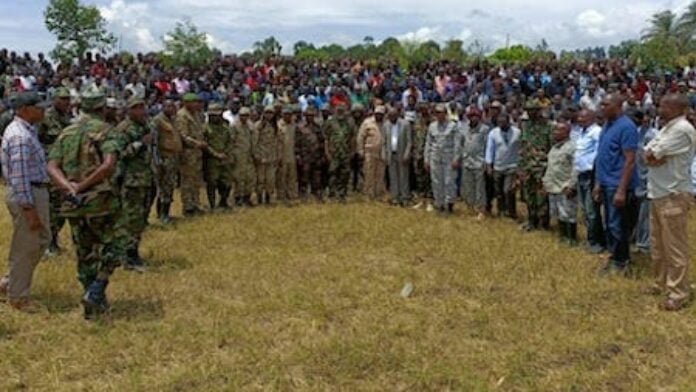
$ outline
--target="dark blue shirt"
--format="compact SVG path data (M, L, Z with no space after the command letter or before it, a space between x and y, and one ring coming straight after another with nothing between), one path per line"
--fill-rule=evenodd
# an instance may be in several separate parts
M597 155L595 163L596 179L601 186L615 188L619 186L625 160L623 151L637 151L638 148L639 136L636 125L626 116L622 116L606 124L603 129L600 135ZM635 164L633 170L628 186L628 191L634 190L638 184L638 178Z

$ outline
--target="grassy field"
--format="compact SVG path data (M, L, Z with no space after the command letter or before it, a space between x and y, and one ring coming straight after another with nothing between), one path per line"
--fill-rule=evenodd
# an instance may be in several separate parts
M151 272L139 275L118 270L108 291L114 307L110 321L87 323L82 318L72 252L40 264L35 275L33 297L47 309L35 315L21 314L0 303L0 390L108 390L121 391L302 390L439 391L534 390L593 391L696 390L696 305L676 314L659 312L656 298L640 294L650 279L646 260L631 279L595 277L603 260L560 245L552 234L522 234L512 222L492 221L481 224L462 213L448 220L423 212L353 202L346 205L335 204L261 208L179 222L172 228L152 227L145 236L143 254L151 260ZM4 205L0 213L0 247L5 258L11 227ZM402 298L399 291L409 281L415 288L410 298ZM61 238L64 245L69 243L67 229Z

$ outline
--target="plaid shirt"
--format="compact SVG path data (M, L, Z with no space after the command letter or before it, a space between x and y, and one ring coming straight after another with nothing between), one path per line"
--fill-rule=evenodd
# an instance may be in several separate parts
M44 184L50 182L47 174L45 153L33 127L21 118L15 117L14 121L6 128L2 141L0 158L2 165L3 176L11 191L13 201L21 205L35 205L32 193L32 184Z

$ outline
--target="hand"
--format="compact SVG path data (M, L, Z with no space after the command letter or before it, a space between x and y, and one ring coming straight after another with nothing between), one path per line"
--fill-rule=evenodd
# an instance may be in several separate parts
M626 192L620 189L618 189L615 193L613 200L613 205L617 208L621 208L625 206L626 200Z
M645 152L644 157L648 166L655 167L660 166L666 163L666 157L661 158L663 159L658 159L656 158L651 150L649 150Z
M600 185L595 185L594 190L593 188L592 196L593 200L597 203L601 203L602 195L601 188L598 186Z
M73 181L68 182L70 186L70 190L68 190L68 193L74 196L75 196L79 193L80 193L80 184Z
M30 231L37 231L42 228L42 224L37 211L34 207L23 210L24 214L29 226Z

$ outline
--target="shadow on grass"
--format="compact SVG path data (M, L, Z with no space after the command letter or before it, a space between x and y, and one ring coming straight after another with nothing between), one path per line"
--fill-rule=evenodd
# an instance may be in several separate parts
M137 298L133 299L114 299L111 305L110 316L111 320L121 320L135 322L140 322L160 320L164 317L164 308L161 300L154 300L143 298Z

